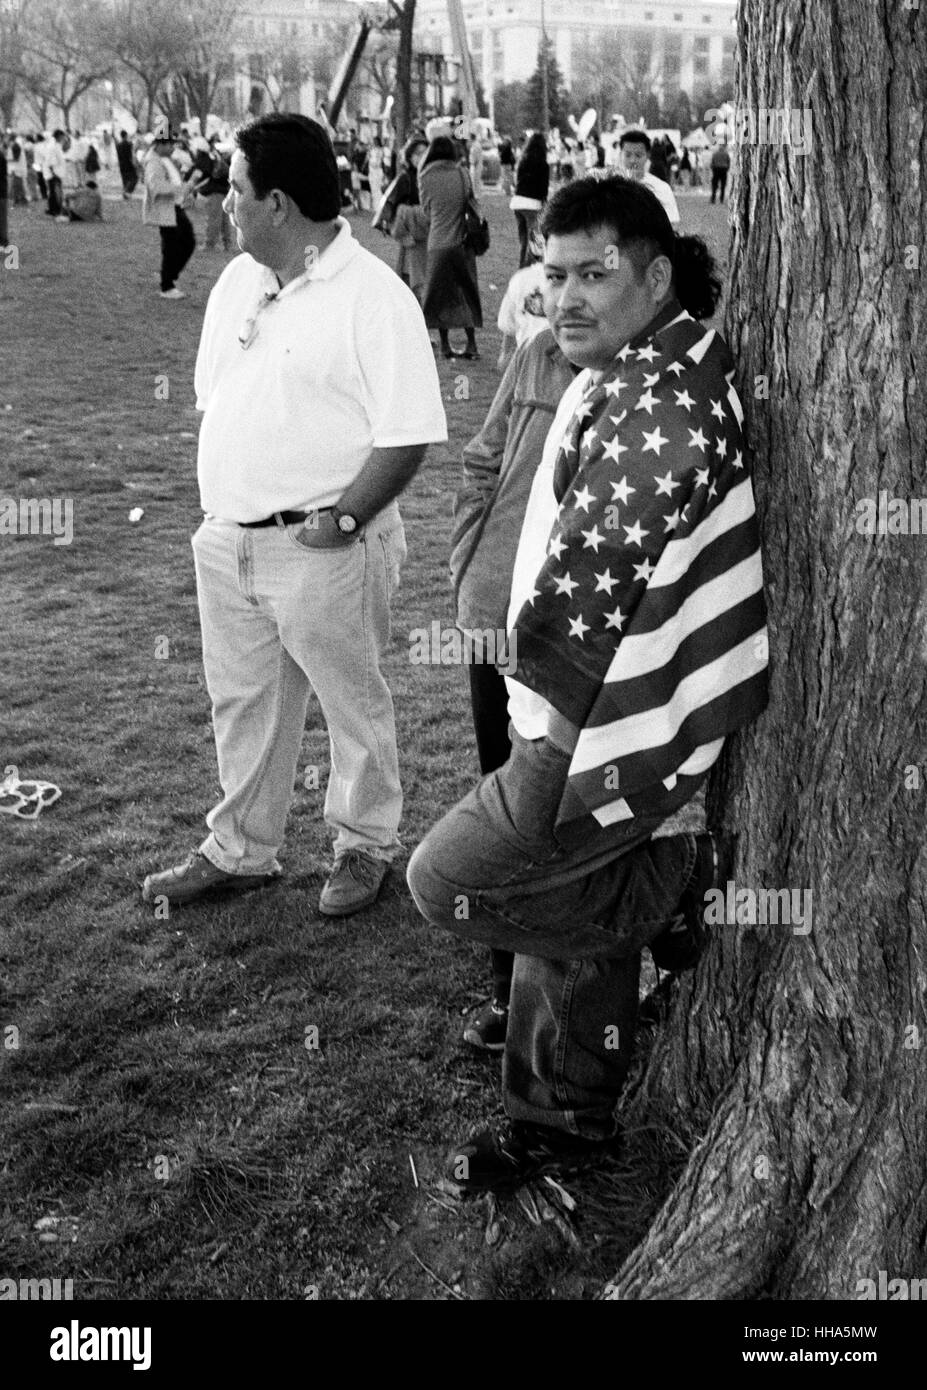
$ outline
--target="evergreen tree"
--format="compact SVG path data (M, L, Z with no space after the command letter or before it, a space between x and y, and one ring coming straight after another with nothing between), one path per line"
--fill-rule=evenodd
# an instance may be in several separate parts
M562 131L567 128L567 118L570 102L564 87L563 77L556 60L550 38L539 45L537 66L526 85L524 117L526 126L544 132L543 106L542 62L546 57L548 101L548 129L555 126Z

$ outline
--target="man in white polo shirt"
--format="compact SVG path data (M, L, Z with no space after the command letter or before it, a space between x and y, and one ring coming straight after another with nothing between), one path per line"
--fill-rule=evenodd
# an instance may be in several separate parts
M211 698L223 798L207 817L210 834L184 863L145 879L143 898L181 903L220 890L262 886L281 874L278 858L296 773L310 690L315 690L327 723L332 753L324 816L334 835L334 864L318 904L326 915L346 916L375 902L398 844L401 799L392 699L379 665L389 634L389 603L406 549L396 497L413 477L430 443L448 438L440 388L428 335L417 300L386 265L359 245L341 216L338 172L330 140L320 125L302 116L275 112L238 132L226 205L243 252L224 270L208 302L195 374L198 407L203 413L197 469L205 520L193 539L207 683Z
M675 197L669 184L651 173L648 168L651 144L650 138L644 130L630 129L623 132L620 138L621 173L627 178L641 182L653 192L664 208L674 230L678 230L680 225L680 215Z

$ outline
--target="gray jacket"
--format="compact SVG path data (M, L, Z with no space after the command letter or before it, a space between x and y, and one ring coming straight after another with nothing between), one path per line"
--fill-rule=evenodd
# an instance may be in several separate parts
M457 624L466 629L505 630L513 569L530 490L559 401L575 375L548 328L516 350L503 377L482 429L463 450L464 483L456 498L450 567L457 605Z

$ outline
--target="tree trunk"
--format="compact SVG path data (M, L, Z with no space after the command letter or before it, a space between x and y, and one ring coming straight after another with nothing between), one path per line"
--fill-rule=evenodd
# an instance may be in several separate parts
M927 880L923 847L927 779L925 535L861 535L856 510L861 499L926 495L925 475L927 327L919 249L927 243L924 150L927 72L919 55L918 10L859 1L741 0L737 109L811 108L811 153L758 142L738 147L727 335L737 362L754 462L770 615L772 679L770 709L744 736L733 740L709 792L709 820L731 839L721 884L813 891L811 933L784 926L720 925L696 977L682 984L639 1084L623 1102L626 1121L661 1118L694 1141L688 1165L645 1238L613 1280L613 1296L628 1299L854 1299L861 1279L921 1276L927 1208L923 1161L927 1150Z
M410 134L412 122L412 90L413 32L416 0L404 0L399 25L399 34L396 70L396 92L392 121L399 145L403 144Z

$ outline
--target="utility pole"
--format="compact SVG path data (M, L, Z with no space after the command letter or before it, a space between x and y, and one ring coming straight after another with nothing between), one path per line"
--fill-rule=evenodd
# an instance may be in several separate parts
M548 80L548 63L544 0L540 0L541 14L541 34L540 57L542 104L542 131L546 138L550 123Z

